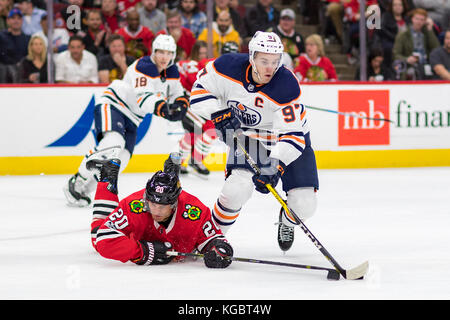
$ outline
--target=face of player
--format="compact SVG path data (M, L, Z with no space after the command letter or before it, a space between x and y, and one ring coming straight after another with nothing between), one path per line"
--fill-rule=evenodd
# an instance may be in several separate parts
M172 214L173 213L173 209L172 205L166 205L154 203L150 201L147 201L148 206L153 219L157 222L163 222L167 220Z
M168 67L169 64L173 57L173 52L165 50L156 50L154 56L155 63L157 67L159 72L160 72Z
M257 52L254 58L254 64L253 68L256 68L257 74L256 74L254 69L252 72L252 76L254 81L259 84L267 84L272 78L274 74L277 69L281 56L278 54L265 53Z

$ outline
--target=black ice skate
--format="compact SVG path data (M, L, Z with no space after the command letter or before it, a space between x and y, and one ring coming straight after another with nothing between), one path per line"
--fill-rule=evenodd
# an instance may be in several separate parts
M278 228L278 242L279 246L282 251L288 251L291 247L294 241L294 227L286 226L282 221L282 215L284 214L284 210L285 209L281 208L279 217Z
M71 177L68 182L63 189L65 196L68 202L71 206L85 207L90 205L91 201L90 197L83 191L84 189L83 187L85 183L85 179L77 172L76 174Z
M118 176L121 163L121 160L117 158L109 159L101 159L96 158L86 161L86 168L89 170L98 170L99 176L96 175L97 180L100 182L107 182L109 183L107 187L108 190L116 194L118 193L117 184Z
M200 162L196 161L191 158L190 162L189 160L188 166L192 169L193 173L197 174L198 176L202 178L207 179L210 173L210 172L202 162Z

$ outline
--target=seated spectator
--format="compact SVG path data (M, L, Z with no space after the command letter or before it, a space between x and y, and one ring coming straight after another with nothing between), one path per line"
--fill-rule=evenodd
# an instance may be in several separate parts
M8 29L4 30L0 32L0 83L13 83L18 82L17 63L28 54L28 43L30 39L30 36L23 33L22 28L22 24L23 20L21 11L17 8L13 8L8 15L7 21Z
M193 46L197 40L193 34L189 29L182 27L181 18L180 12L176 10L172 10L167 13L167 20L166 18L167 27L159 32L158 32L156 36L160 34L169 34L175 39L177 46L177 54L176 61L184 60L190 57L191 51Z
M6 22L9 11L12 9L12 5L13 1L11 0L0 0L0 31L7 29L7 22Z
M295 30L295 13L292 9L288 8L281 11L279 24L273 30L269 29L269 31L273 31L279 36L283 43L285 51L288 53L292 61L298 66L298 61L299 55L305 51L304 42L302 35Z
M381 28L376 31L377 37L379 38L380 44L384 52L384 64L389 67L391 67L393 61L392 56L392 52L396 35L400 32L406 31L408 22L407 15L408 9L406 0L392 0L389 5L388 10L383 13L381 17Z
M47 74L47 50L46 45L44 39L39 36L35 35L30 38L28 49L28 55L20 61L18 66L20 81L22 83L48 83Z
M86 20L86 16L87 12L84 8L84 0L67 0L68 5L60 10L55 15L55 27L60 28L66 28L70 32L75 34L80 31L86 31L87 29ZM73 19L75 13L79 14L79 17L76 17L76 19ZM77 11L72 11L75 6Z
M60 53L55 60L55 81L59 83L98 83L98 66L96 56L85 49L82 38L76 35L70 38L67 51Z
M83 38L83 42L86 50L97 56L97 57L107 53L106 42L107 37L111 32L103 26L102 17L101 12L96 9L87 11L86 22L88 28L86 32L81 31L76 34Z
M293 71L300 81L324 81L328 80L335 81L337 80L337 75L333 64L325 55L324 45L321 37L316 34L306 37L305 43L306 53L301 55L299 61L299 65Z
M394 44L393 52L394 60L399 60L407 63L407 72L402 75L402 79L425 79L425 77L431 75L431 67L429 65L429 57L432 50L439 46L438 40L433 31L431 31L426 27L427 13L425 9L417 8L411 12L411 24L404 32L397 34ZM430 69L430 70L427 70L426 64Z
M123 38L118 34L113 34L108 38L108 42L109 54L104 55L99 58L98 69L99 83L110 83L114 80L118 79L122 79L126 72L129 65L130 65L135 61L134 57L126 55L125 46L125 42Z
M195 37L197 38L203 29L207 27L207 18L205 13L199 10L197 0L181 0L179 6L179 10L181 14L182 20L182 26L191 30Z
M135 58L135 59L140 58L151 53L152 43L155 37L152 31L148 28L140 24L140 17L138 12L136 8L130 8L126 13L127 26L119 29L117 33L122 36L125 42L126 48L126 54Z
M23 15L23 19L22 30L25 34L30 36L35 33L42 30L40 22L43 15L46 15L46 11L38 8L34 6L32 0L19 0L18 7L21 11Z
M368 58L367 69L367 80L372 82L373 81L381 81L394 80L394 75L391 68L387 66L383 63L384 58L383 54L383 50L379 48L375 48L370 51ZM360 75L360 68L358 68L355 75L355 80L361 80Z
M217 15L217 20L212 23L212 31L213 35L212 39L213 49L213 55L215 59L220 56L223 45L227 42L235 42L239 47L241 43L241 40L238 32L233 28L231 17L228 11L222 11ZM199 35L198 39L203 41L208 42L208 30L206 27L200 35Z
M435 74L438 79L446 80L450 80L450 28L445 31L444 43L443 46L435 49L431 52L430 57L430 63Z
M246 14L246 8L245 6L240 4L239 1L240 0L230 0L229 4L229 8L233 9L234 11L238 13L241 19L241 22L244 26L245 25L244 21ZM243 36L245 36L244 34Z
M417 8L421 8L426 10L428 14L428 18L430 18L437 26L437 33L439 34L443 29L444 33L446 29L450 27L450 1L446 0L412 0Z
M198 66L200 61L207 58L207 43L198 39L194 45L192 49L190 59L178 61L176 64L180 74L180 79L181 83L189 95L193 85L197 78L197 72L202 69Z
M216 21L217 19L218 14L223 11L228 11L231 17L233 26L235 30L237 30L239 34L243 37L247 36L247 30L245 24L245 22L239 14L239 13L234 10L230 5L231 0L214 0L213 15L213 20Z
M156 35L160 31L166 29L166 15L161 10L157 8L157 0L141 0L142 7L138 9L140 16L140 23L144 26L148 28Z
M120 15L124 17L126 17L126 15L127 11L131 8L133 8L137 9L137 7L141 2L141 0L117 0L117 7Z
M102 0L101 9L102 18L104 26L107 32L111 34L115 32L126 24L124 19L119 13L117 6L116 0Z
M247 10L246 18L245 20L248 33L249 36L253 36L256 31L266 31L270 28L274 28L278 25L280 13L277 9L272 6L272 0L258 0L257 4Z
M63 51L67 50L69 40L70 36L66 28L56 27L53 29L52 40L52 49L54 53L59 53ZM47 38L48 30L47 15L43 15L41 19L41 23L42 31L35 33L33 36L37 35L44 39L46 49L48 50L48 36Z

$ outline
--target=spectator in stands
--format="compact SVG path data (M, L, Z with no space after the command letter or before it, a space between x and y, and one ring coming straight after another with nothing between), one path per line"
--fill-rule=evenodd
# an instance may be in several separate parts
M98 65L96 57L91 53L85 49L82 38L76 35L71 37L69 41L68 50L59 54L55 60L55 81L61 83L98 83Z
M31 37L28 46L28 55L20 61L18 66L20 81L22 83L47 83L47 51L46 44L43 38L39 36L35 35Z
M381 81L394 80L394 75L391 68L387 66L383 63L384 59L384 51L380 48L373 48L370 52L367 61L368 61L367 66L367 80L372 82L373 81ZM361 80L360 75L360 68L358 68L355 75L355 80Z
M443 46L435 49L431 52L430 57L430 63L437 78L444 80L450 80L450 27L444 34L444 42Z
M238 13L241 19L241 23L245 26L244 20L246 15L246 8L245 6L240 4L239 1L241 0L230 0L229 4L229 8L233 9L234 11ZM241 36L245 36L245 33L244 35Z
M258 0L257 4L247 10L246 18L245 20L248 33L249 36L253 36L256 31L266 31L270 28L274 28L278 25L280 13L277 9L272 6L272 0Z
M31 0L19 0L18 7L21 11L23 15L23 19L22 30L25 34L30 36L35 33L42 30L40 22L43 15L46 15L46 11L38 8L34 6Z
M68 5L60 10L55 16L55 27L62 28L66 28L70 32L75 34L80 31L87 31L86 18L87 13L84 7L84 0L67 0ZM75 6L77 11L73 11L71 6ZM76 13L79 14L79 17L72 16Z
M268 29L278 34L283 43L285 51L288 53L295 65L298 65L298 61L299 55L305 51L304 42L302 35L295 30L295 13L292 9L288 8L282 10L280 14L280 19L279 23L276 28Z
M389 67L391 67L393 61L392 56L392 52L396 35L400 32L406 31L408 22L407 13L409 9L406 0L392 0L389 5L388 10L383 13L381 17L381 28L375 31L378 37L382 48L384 52L384 64Z
M238 32L234 29L229 11L222 11L217 15L217 20L212 23L212 31L213 35L212 39L213 49L213 56L216 58L220 56L223 45L227 42L235 42L239 47L241 43L241 40ZM199 35L198 39L203 41L208 42L208 30L206 27L200 35Z
M12 9L12 0L0 0L0 31L7 29L7 22L6 22L9 11Z
M152 43L155 37L152 31L148 28L140 24L140 17L138 12L136 8L132 7L127 10L126 15L127 26L119 29L117 33L122 36L125 42L126 50L126 54L135 58L140 58L151 53Z
M192 49L190 59L178 61L176 64L180 74L180 79L181 83L189 95L193 85L197 78L197 74L201 69L199 65L200 61L207 58L207 44L205 41L197 40Z
M203 29L207 27L207 18L205 13L199 10L198 4L197 0L181 0L179 6L179 10L181 14L182 20L182 26L191 30L195 37L198 38L199 34L201 33Z
M99 83L110 83L114 80L118 79L122 79L126 72L129 65L130 65L135 61L134 57L126 55L125 46L125 42L121 35L117 34L112 34L108 39L109 54L104 55L99 58L98 69Z
M56 27L53 29L52 42L52 49L54 53L59 53L63 51L67 50L69 40L70 36L66 28ZM47 15L42 15L41 21L42 31L32 34L39 36L44 39L46 49L48 50L48 37L47 39L48 30Z
M126 17L126 15L127 11L131 8L133 8L137 9L137 7L141 2L141 0L117 0L117 7L120 15L124 17Z
M432 50L439 46L438 40L433 31L429 30L426 25L426 21L428 16L426 10L418 8L411 11L411 24L406 31L397 34L394 44L393 53L395 60L403 61L407 63L407 73L402 75L402 78L405 79L408 73L408 79L425 79L425 77L431 75L431 70L427 70L425 66L429 63L428 59Z
M102 17L105 29L109 34L115 33L119 29L125 25L125 20L119 13L117 6L116 0L102 0L101 9Z
M341 44L342 42L343 44L343 24L344 8L343 4L341 0L327 0L328 3L326 7L326 16L328 16L331 21L332 24L337 37Z
M450 25L450 1L446 0L413 0L416 7L418 8L422 8L426 10L428 14L428 18L430 18L433 22L437 24L437 33L440 34L441 30L445 31Z
M166 16L161 10L157 8L157 0L142 0L142 7L138 9L140 16L140 23L150 29L155 35L161 30L166 29Z
M167 27L159 32L158 32L156 36L160 34L169 34L173 37L176 42L177 46L177 54L176 61L184 60L190 57L191 51L193 46L197 40L191 30L186 28L182 27L181 16L180 12L177 9L167 12L167 17L166 21Z
M8 15L7 21L8 29L4 30L0 32L0 83L13 83L18 82L17 64L21 59L27 55L28 49L28 43L30 39L30 36L23 33L22 28L22 24L23 20L21 11L17 8L13 8Z
M299 65L293 71L300 81L324 81L328 80L335 81L337 80L337 75L333 63L325 55L324 45L321 36L316 34L306 37L305 43L306 53L301 55L299 61Z
M241 37L245 37L247 34L247 30L244 22L238 12L237 12L232 8L230 6L230 1L232 0L215 0L214 2L213 13L213 20L216 21L217 19L218 14L223 11L228 11L231 17L233 26L235 30L237 30Z
M96 9L87 11L86 22L88 28L86 32L81 32L77 34L82 36L85 49L93 54L98 57L102 55L107 53L106 40L110 33L110 31L103 26L102 17L101 12Z

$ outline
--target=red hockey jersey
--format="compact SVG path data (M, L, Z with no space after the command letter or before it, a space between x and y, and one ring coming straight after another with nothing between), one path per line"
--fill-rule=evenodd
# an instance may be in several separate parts
M144 205L143 196L145 189L133 193L119 202L117 195L107 190L107 183L99 182L94 202L94 219L91 225L92 242L94 247L103 257L124 262L139 259L142 255L142 250L138 240L170 242L174 250L180 252L191 252L197 248L200 252L210 240L220 237L224 238L223 234L213 221L210 210L198 199L189 193L182 191L178 199L177 209L166 228L154 220ZM106 216L109 209L110 214Z

